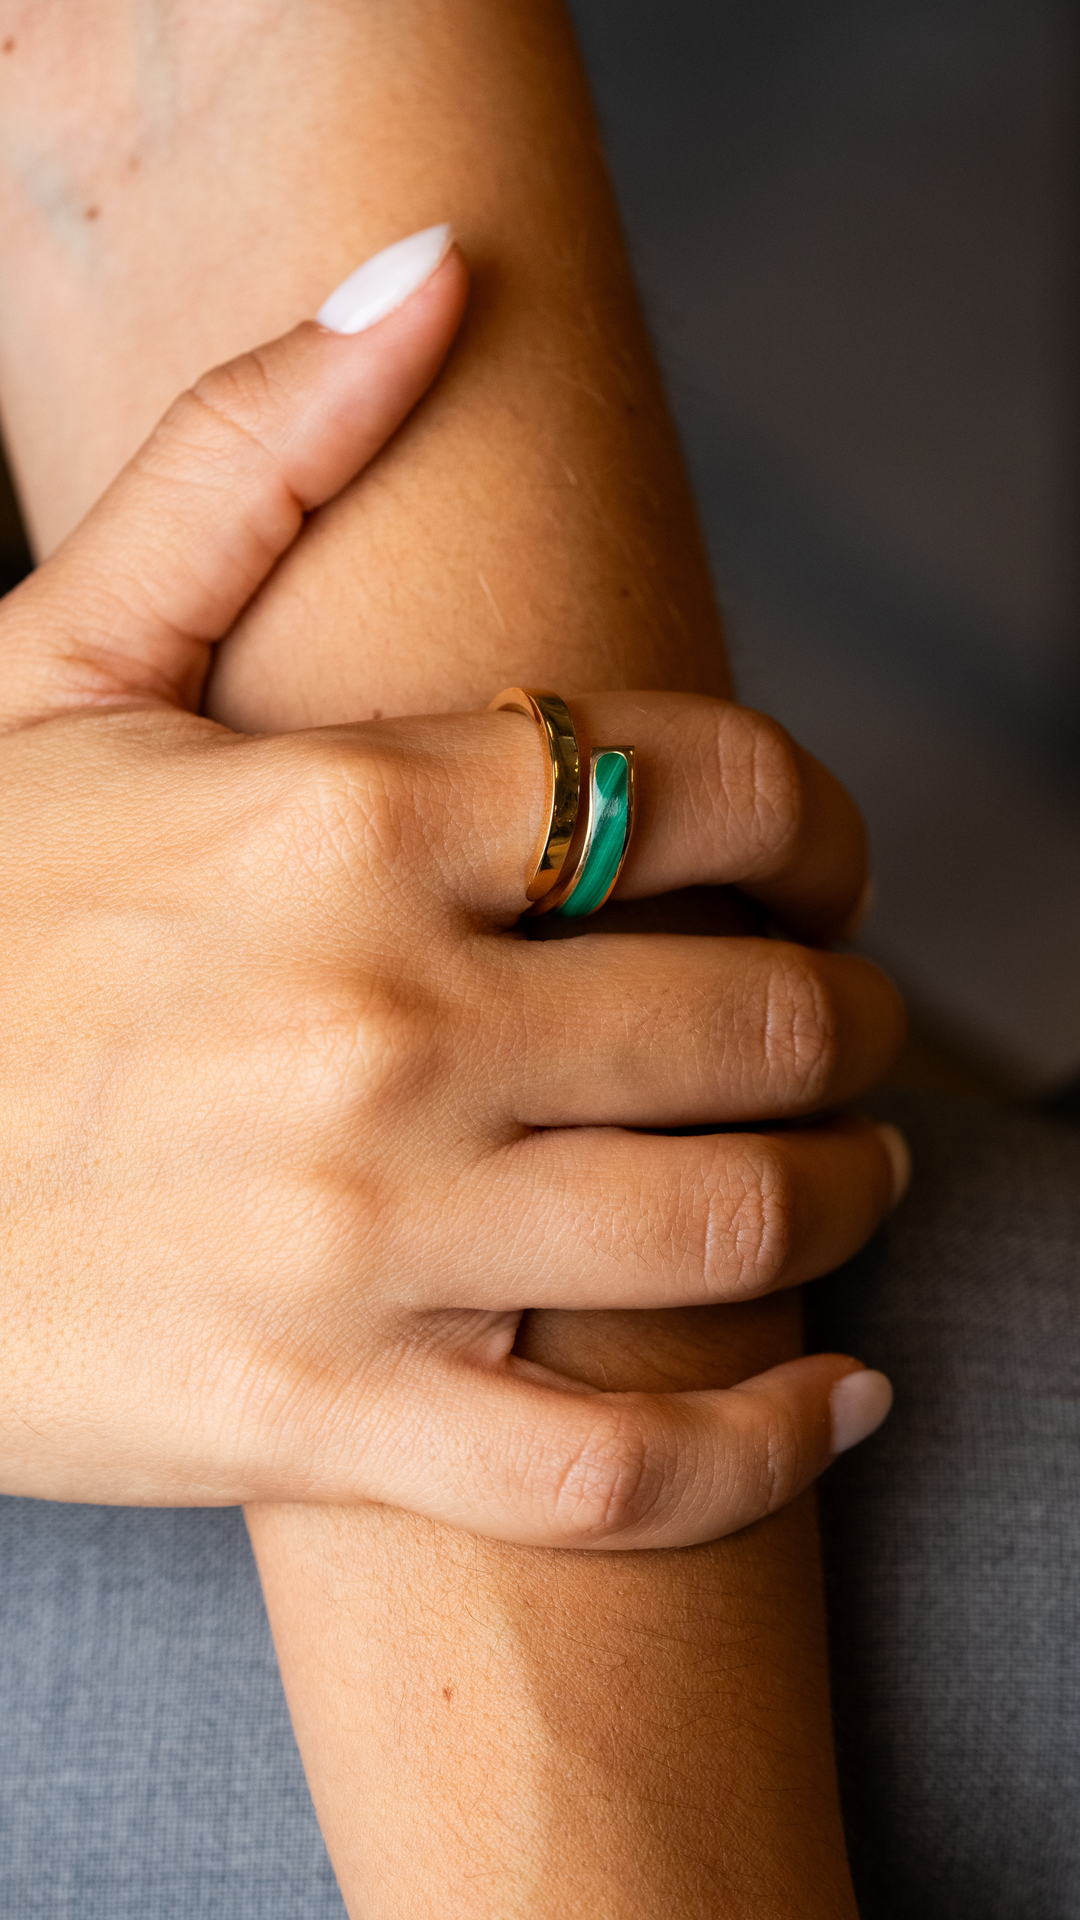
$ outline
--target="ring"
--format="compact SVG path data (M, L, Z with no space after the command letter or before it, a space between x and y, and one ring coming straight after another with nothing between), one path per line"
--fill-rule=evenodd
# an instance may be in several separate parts
M585 917L598 911L605 904L621 873L629 847L634 821L634 747L625 746L604 749L591 755L583 827L574 857L566 862L553 889L533 906L532 913L552 912L564 917Z
M591 755L584 808L580 807L580 759L573 721L565 702L549 691L511 687L491 700L488 711L509 710L522 713L536 722L546 750L545 819L525 872L526 910L534 914L554 912L566 917L584 917L596 912L606 902L622 871L634 824L634 747L608 747Z
M559 879L577 820L580 782L580 760L573 720L564 702L557 695L544 690L513 687L505 689L490 702L488 711L510 710L522 713L536 722L546 749L545 770L546 779L545 816L534 850L526 866L525 891L529 903L540 901Z

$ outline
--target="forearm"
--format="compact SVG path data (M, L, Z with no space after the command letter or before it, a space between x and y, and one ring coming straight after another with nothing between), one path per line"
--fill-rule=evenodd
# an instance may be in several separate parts
M425 408L373 474L329 515L259 601L257 658L235 638L215 691L216 707L240 724L286 723L483 701L509 669L542 667L561 684L669 684L723 692L727 671L688 491L641 324L576 56L558 0L408 0L390 9L343 0L311 0L295 10L256 0L189 8L181 27L151 0L115 0L84 11L54 0L0 3L15 49L0 61L8 166L0 181L0 370L5 420L38 548L48 550L99 494L177 391L209 365L315 311L328 289L379 246L436 220L452 220L474 277L468 317L436 403Z
M527 1551L475 1540L388 1509L255 1509L249 1515L308 1776L351 1911L375 1916L610 1917L848 1916L854 1913L837 1816L813 1509L804 1501L778 1519L708 1547L673 1553L601 1556ZM665 1386L718 1376L715 1329L687 1317L666 1327L653 1365L642 1355L640 1334L591 1324L577 1329L567 1362L610 1383ZM770 1332L763 1316L732 1311L730 1366L742 1374L791 1349L786 1314Z
M48 546L103 485L171 393L210 361L292 322L372 249L432 220L452 218L476 275L471 320L441 387L370 476L313 524L224 650L210 698L218 715L250 729L482 703L499 684L723 686L718 631L683 481L638 322L572 53L554 8L465 0L381 9L327 2L298 11L233 7L222 25L200 15L141 72L132 49L151 8L118 8L101 87L123 74L123 140L86 142L77 108L51 116L22 82L40 178L68 166L65 218L45 217L10 183L0 363L9 428L38 536ZM397 1513L274 1509L250 1515L282 1664L321 1819L354 1911L562 1914L851 1912L831 1771L823 1642L811 1516L803 1507L731 1541L684 1554L552 1557L468 1541ZM713 1383L753 1373L793 1350L797 1333L789 1304L715 1315L532 1317L526 1349L607 1386ZM37 10L17 29L32 80ZM94 47L79 52L87 95L94 99ZM221 34L238 35L239 54L206 50Z

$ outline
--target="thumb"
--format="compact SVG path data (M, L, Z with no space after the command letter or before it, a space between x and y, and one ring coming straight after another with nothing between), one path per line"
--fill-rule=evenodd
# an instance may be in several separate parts
M82 524L0 607L0 645L4 662L0 725L15 726L75 707L162 702L197 709L213 643L222 637L300 531L305 514L337 494L379 451L434 379L460 323L467 287L466 268L446 226L415 235L366 263L322 309L323 326L306 321L288 335L211 372L180 398Z

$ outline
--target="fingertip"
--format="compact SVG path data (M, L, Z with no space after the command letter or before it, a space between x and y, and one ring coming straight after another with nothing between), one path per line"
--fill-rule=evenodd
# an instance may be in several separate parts
M890 1123L876 1123L875 1129L889 1159L892 1181L890 1200L890 1210L897 1206L909 1188L912 1172L912 1159L908 1142L899 1128Z
M862 1442L882 1424L891 1409L893 1398L893 1389L887 1377L879 1371L859 1367L836 1382L830 1392L831 1454L834 1458Z
M875 891L873 877L868 873L852 910L836 932L834 937L836 944L844 945L853 941L858 933L874 901Z

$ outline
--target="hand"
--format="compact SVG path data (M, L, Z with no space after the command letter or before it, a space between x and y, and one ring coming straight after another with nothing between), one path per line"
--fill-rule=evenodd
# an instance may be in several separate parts
M881 1076L901 1030L894 990L866 963L781 943L624 936L537 944L513 931L543 794L539 747L530 722L505 714L371 724L275 739L245 739L194 715L210 652L302 524L372 456L433 375L460 311L461 268L452 261L400 315L352 341L308 327L204 380L172 413L84 525L0 611L4 930L2 1139L8 1242L0 1435L4 1490L53 1498L177 1504L277 1500L384 1501L521 1543L609 1547L684 1544L740 1527L788 1500L887 1409L886 1385L836 1355L799 1360L726 1392L662 1396L593 1394L511 1356L524 1307L660 1306L741 1298L825 1272L866 1240L895 1192L890 1141L869 1124L845 1119L802 1131L673 1138L630 1130L802 1114L849 1099ZM846 918L862 886L862 841L853 809L832 780L768 721L729 704L687 696L601 695L574 703L583 743L633 739L646 803L620 890L626 899L688 884L737 883L816 938Z

